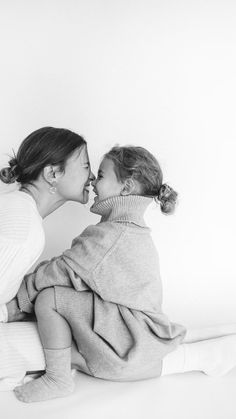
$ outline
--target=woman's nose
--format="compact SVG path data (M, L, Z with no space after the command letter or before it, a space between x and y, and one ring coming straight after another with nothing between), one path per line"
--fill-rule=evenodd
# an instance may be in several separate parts
M91 172L89 178L90 181L92 185L93 186L95 185L93 184L96 179L96 178L92 171Z

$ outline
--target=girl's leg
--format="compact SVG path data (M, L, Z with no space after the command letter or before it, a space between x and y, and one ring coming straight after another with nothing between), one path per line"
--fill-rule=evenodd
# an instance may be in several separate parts
M69 394L73 391L73 381L71 375L71 333L69 325L66 321L56 310L54 288L49 288L42 291L37 298L35 305L35 312L37 319L40 338L43 346L46 364L46 371L44 375L37 379L15 389L16 397L20 400L26 402L40 401L59 397L63 397Z
M178 348L166 356L163 361L162 375L165 375L179 373L183 373L189 371L201 371L210 376L220 376L225 374L236 366L236 334L234 335L225 336L214 339L203 340L198 342L181 344Z

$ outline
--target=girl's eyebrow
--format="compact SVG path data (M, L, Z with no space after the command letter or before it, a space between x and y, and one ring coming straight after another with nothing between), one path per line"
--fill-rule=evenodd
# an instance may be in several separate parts
M99 169L98 172L98 174L104 174L103 170L101 169Z

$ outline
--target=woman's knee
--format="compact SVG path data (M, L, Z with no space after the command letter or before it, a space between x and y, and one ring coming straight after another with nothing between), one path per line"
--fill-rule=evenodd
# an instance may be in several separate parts
M42 290L37 297L35 304L35 312L36 316L39 315L45 315L48 311L56 309L55 308L55 295L54 288L48 288L43 290Z

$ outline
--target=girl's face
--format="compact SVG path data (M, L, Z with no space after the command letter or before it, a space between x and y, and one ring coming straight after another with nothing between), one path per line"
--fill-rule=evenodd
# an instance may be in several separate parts
M67 201L69 200L78 202L84 204L88 202L89 196L89 188L91 181L95 179L94 175L91 171L87 148L85 145L82 149L77 150L70 156L66 162L64 172L60 172L56 180L57 194L59 194L63 200Z
M96 195L94 202L98 202L110 197L115 196L121 195L121 191L122 191L125 185L118 180L114 168L114 163L109 159L105 158L101 163L98 171L98 175L96 179L92 183L93 188Z

